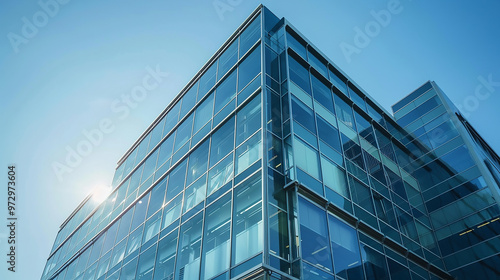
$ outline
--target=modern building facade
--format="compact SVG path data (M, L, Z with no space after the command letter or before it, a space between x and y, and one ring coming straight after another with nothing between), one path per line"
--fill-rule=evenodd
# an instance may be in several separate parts
M393 106L395 119L328 59L288 22L260 6L245 21L167 107L118 162L109 197L98 206L88 197L61 226L41 279L167 279L171 280L218 279L452 279L480 269L487 277L500 275L496 269L500 242L494 233L498 231L498 157L459 114L434 83L428 83ZM454 133L446 126L447 140L429 140L428 122L448 124L459 132ZM463 164L463 149L469 151L472 164ZM441 105L421 107L433 97ZM430 113L431 108L442 106L440 113ZM457 207L464 211L456 214L453 207ZM468 238L466 244L456 236ZM430 84L433 92L423 89ZM457 152L446 156L454 148Z

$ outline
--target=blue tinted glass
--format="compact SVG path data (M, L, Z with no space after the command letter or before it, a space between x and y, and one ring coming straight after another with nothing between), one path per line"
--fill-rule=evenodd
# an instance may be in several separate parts
M261 36L260 27L261 16L259 15L258 17L254 19L252 23L250 23L240 36L240 46L239 57L241 58L257 41L260 37Z
M323 62L323 60L319 59L314 53L309 51L308 60L311 66L312 66L325 77L328 77L326 62ZM307 48L309 49L312 47L310 46Z
M139 200L135 205L135 209L133 217L131 226L131 230L133 230L138 226L145 221L146 212L148 204L150 193L148 193L148 194Z
M322 118L320 116L316 115L317 117L318 133L321 140L328 144L333 148L340 152L342 151L341 146L338 130Z
M261 127L261 118L260 93L242 109L237 112L236 119L236 127L237 131L236 140L236 147Z
M366 110L366 107L364 99L362 98L360 94L358 94L356 90L354 90L352 85L349 85L349 93L351 100L361 108L361 109Z
M217 76L219 81L222 77L223 77L232 66L237 62L238 58L238 40L235 40L224 52L220 57L219 59L218 68L218 74Z
M310 95L311 93L310 83L309 76L309 71L296 60L290 56L289 57L289 67L290 77L291 81L292 81Z
M207 171L209 141L207 140L197 147L195 151L193 151L189 157L189 164L186 182L186 186L190 184L196 179L200 176Z
M151 192L151 198L149 204L147 215L147 217L149 217L161 208L163 205L166 189L166 180L164 179L154 187Z
M364 267L367 279L389 279L388 271L384 255L369 247L361 243L361 253L364 265Z
M195 117L193 131L195 133L200 129L212 118L213 110L213 103L214 99L213 94L212 92L209 97L203 101L203 103L199 105L195 112Z
M313 112L311 109L301 102L294 97L292 99L292 109L293 119L301 124L311 132L315 134L316 134L316 127Z
M329 245L327 224L325 211L314 205L310 202L299 196L299 209L300 227L302 254L303 259L315 265L319 265L328 271L333 273L331 254L331 252L327 245L328 243Z
M266 47L265 54L265 70L267 74L277 81L280 81L279 76L279 66L280 68L279 62L279 58L277 54L272 50L268 47Z
M215 94L215 111L216 113L220 111L227 103L235 97L236 93L236 73L234 70L233 72L229 74L227 78L217 87Z
M235 122L234 121L234 116L221 127L212 135L210 154L210 166L212 166L216 163L231 151L234 149L234 134L235 130L234 126Z
M287 42L287 44L295 51L305 59L307 58L306 49L305 45L297 40L294 36L287 32L287 38L286 36Z
M173 143L174 137L176 135L170 135L160 146L160 150L159 154L157 167L159 167L165 163L171 156L172 154Z
M200 213L181 226L180 233L176 269L176 279L198 279L199 275L201 251L201 242L203 219L203 213Z
M148 153L150 151L158 144L162 137L162 133L166 118L165 116L155 127L152 131L151 133L151 137L148 149Z
M196 99L198 87L198 83L197 83L193 86L192 86L182 98L181 108L180 113L180 118L183 118L189 110L193 108L196 102Z
M177 239L178 231L176 230L161 240L158 244L158 253L156 257L156 265L154 271L154 280L173 279L175 261L177 244Z
M180 102L177 102L173 108L169 111L166 117L166 121L165 126L163 130L162 137L168 134L177 123L179 119L179 116Z
M331 243L334 259L334 263L336 274L346 279L363 279L363 270L360 256L357 233L355 229L342 222L331 215L328 215L329 221L330 235Z
M192 114L181 123L178 127L176 131L174 150L175 151L176 151L181 147L188 141L191 136L192 123L193 119L193 114Z
M238 93L242 89L256 76L261 72L261 50L260 46L253 50L251 54L245 58L243 62L238 66Z
M214 86L216 81L216 77L217 63L214 63L203 75L200 79L197 100L201 100L210 89Z
M184 189L184 185L186 173L186 160L184 160L170 173L169 178L167 190L167 196L166 201L167 201L175 196L179 193Z
M329 79L333 84L336 87L345 94L347 93L347 86L343 79L340 78L341 74L335 69L330 68L329 70L330 76L329 74Z
M353 113L351 106L346 103L346 102L336 95L334 95L335 104L335 108L337 115L338 119L342 121L343 123L352 128L355 129L355 127Z
M327 86L317 78L313 75L311 77L312 80L313 92L314 99L316 100L331 112L334 113L333 97L329 87Z

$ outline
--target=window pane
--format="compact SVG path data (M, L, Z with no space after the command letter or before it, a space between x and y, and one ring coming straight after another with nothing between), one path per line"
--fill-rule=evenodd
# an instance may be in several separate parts
M342 152L339 134L338 130L322 118L317 115L318 134L319 134L320 139L322 140L330 146L340 152Z
M157 168L161 167L171 156L172 154L173 143L174 139L174 135L170 135L160 146L160 152L159 152Z
M389 279L389 277L386 263L385 258L382 254L371 248L361 243L361 253L363 261L367 279L374 280L378 279L382 280Z
M236 71L232 71L225 79L217 88L215 92L215 110L214 108L215 113L217 113L231 100L236 96Z
M218 80L222 78L227 71L237 62L238 56L238 40L235 40L224 52L220 57L219 59L218 68Z
M180 217L182 208L181 209L182 204L183 196L182 194L178 195L178 196L165 206L164 211L163 222L161 230L165 228Z
M192 113L189 117L184 120L182 124L180 124L176 131L176 136L174 148L174 151L176 151L181 147L188 141L191 136L191 132L193 117Z
M294 154L297 166L315 178L320 179L319 163L318 152L300 140L295 137L294 146Z
M331 215L328 215L329 221L330 235L331 243L334 259L334 263L336 274L346 279L364 279L363 274L362 263L360 257L357 233L355 229L349 226Z
M310 95L311 95L311 91L309 77L309 71L303 66L293 58L289 55L289 69L290 77L291 81L292 81Z
M176 279L198 279L199 277L201 247L201 239L203 219L203 213L200 213L181 226L180 230L179 243L179 249L176 268Z
M261 134L257 133L252 137L240 146L236 151L236 174L238 174L244 170L248 167L253 163L262 157L262 147Z
M168 201L179 194L184 188L184 184L186 172L186 160L182 160L184 161L180 164L170 173L169 178L166 196L166 201Z
M339 97L336 95L334 95L335 104L335 108L337 115L338 119L347 125L355 130L356 129L355 127L353 114L351 106L349 105Z
M349 198L349 192L347 184L346 176L345 171L332 162L322 156L321 160L321 164L324 183L326 186L347 198Z
M175 261L177 243L177 239L178 231L176 230L171 233L160 241L158 245L158 253L156 259L156 266L154 272L154 280L172 279L173 277Z
M206 179L207 181L206 174L190 186L185 190L185 199L183 213L185 213L193 207L197 205L205 199L206 195L206 186L207 188Z
M197 147L195 151L193 151L189 157L189 164L186 182L186 186L190 184L196 179L200 176L207 171L208 159L208 155L209 141L207 140Z
M291 34L288 31L287 34L287 38L286 36L287 42L287 44L295 51L305 59L307 58L306 49L306 47L300 42Z
M235 189L234 198L233 225L232 258L232 264L235 265L262 251L262 247L264 242L263 235L262 210L262 182L259 173L243 183Z
M313 92L314 99L316 100L331 112L334 113L333 100L332 94L329 87L327 86L317 78L313 75L311 77L312 80Z
M226 155L232 150L234 149L234 117L233 117L219 128L212 136L210 154L210 166L212 166L216 163Z
M198 83L195 84L195 85L190 88L182 98L181 108L180 113L180 118L183 118L194 106L196 102L196 99L198 87Z
M211 93L210 96L199 105L195 112L195 116L193 132L197 132L200 129L212 118L213 110L213 102L214 100L213 93Z
M302 255L303 259L315 265L319 265L320 266L328 271L333 272L331 254L329 247L327 224L325 211L314 205L310 202L299 196L299 209L301 245L302 249Z
M260 15L255 19L254 19L252 23L248 25L246 29L244 30L240 36L240 48L239 57L241 58L251 47L260 37L261 34L260 29L260 25L261 17Z
M164 135L162 137L168 134L177 123L179 119L180 102L177 102L168 113L166 119L165 127L164 127L162 135Z
M297 98L292 98L292 109L293 119L297 121L311 132L316 135L316 127L314 118L313 111L303 103L296 99Z
M206 209L203 251L201 279L208 279L220 273L229 268L230 244L230 230L231 208L231 194L227 194L226 196L218 200Z
M147 215L147 217L149 217L160 209L163 205L166 189L166 179L164 179L160 182L152 189L151 194Z
M243 62L238 66L238 93L242 89L255 77L261 72L261 50L260 46L255 49L252 52L249 56L245 58Z
M142 198L136 203L135 208L133 219L132 218L131 230L133 230L138 226L145 221L145 217L149 199L150 193L147 194L147 195Z
M209 172L209 179L207 191L207 196L211 194L216 190L223 186L225 184L229 182L233 177L234 172L233 171L233 154L231 154L219 163L213 168Z
M159 150L157 150L151 154L146 160L144 164L144 168L141 179L141 184L144 182L154 173L158 155Z
M197 101L201 100L210 89L215 85L216 77L216 71L217 63L214 63L203 75L200 79L200 83L199 87Z
M260 93L242 109L237 113L236 126L237 131L236 140L236 147L261 127L261 114Z
M137 273L136 279L141 280L151 280L153 275L153 269L155 262L156 246L153 246L140 255L138 264Z
M155 236L159 232L161 224L162 213L158 212L152 217L148 220L146 221L145 225L144 234L142 242L143 245L146 241L148 241Z

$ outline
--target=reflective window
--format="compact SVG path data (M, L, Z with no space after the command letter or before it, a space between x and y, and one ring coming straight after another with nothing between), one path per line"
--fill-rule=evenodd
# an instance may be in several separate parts
M199 277L200 264L201 246L201 240L203 220L203 213L200 213L182 225L180 230L178 256L177 254L176 275L175 279L198 279Z
M154 187L151 192L151 196L148 209L147 216L148 217L157 212L163 205L166 189L166 179L164 179Z
M224 106L236 96L236 71L232 71L217 88L215 92L215 104L214 108L215 114L219 112Z
M295 51L305 59L307 58L306 48L304 44L297 40L291 33L287 32L286 34L287 44Z
M361 244L361 255L363 260L363 264L365 271L367 279L373 279L388 280L389 276L387 267L384 255L373 249L367 246L368 245Z
M252 177L237 187L234 192L233 226L232 253L232 264L235 265L253 256L262 251L262 247L264 242L262 216L262 182L259 173Z
M127 243L127 240L124 240L114 247L110 263L110 267L112 267L119 263L121 261L122 261L125 256L125 251Z
M241 62L238 68L238 93L255 77L261 72L261 50L260 46L252 51L252 53Z
M138 258L136 258L130 262L122 267L120 275L120 280L135 280L136 270L136 269Z
M167 117L163 117L163 119L159 122L158 122L154 128L151 133L151 137L148 149L148 153L150 151L158 144L162 137L162 133L166 118Z
M211 194L216 190L223 186L225 184L229 182L233 177L234 172L233 171L233 154L231 154L223 160L210 170L208 174L209 174L208 180L207 196Z
M147 241L154 237L159 232L161 224L162 213L160 212L159 212L154 215L148 220L146 221L145 225L143 238L142 243L143 244Z
M179 218L181 214L182 206L183 195L182 194L178 195L178 196L165 206L164 211L163 222L161 230L162 229L163 229L170 225L173 222Z
M224 52L220 57L219 59L218 68L218 79L219 81L236 62L237 62L238 58L238 40L235 40Z
M136 250L140 247L142 239L143 230L143 226L141 226L131 233L128 238L127 250L126 255L128 255Z
M311 66L312 66L325 77L328 77L328 75L326 63L319 55L317 55L313 52L311 52L312 49L310 45L308 48L308 60Z
M298 100L294 97L292 99L292 109L293 119L302 125L315 135L316 133L316 128L313 111L303 103Z
M256 42L260 37L261 35L261 30L260 25L261 17L260 15L254 19L246 28L242 33L240 36L240 46L239 57L241 58Z
M212 166L216 163L226 155L232 150L234 149L234 130L235 132L234 126L235 122L233 117L219 128L212 136L210 154L210 166Z
M186 181L186 185L190 184L196 179L200 176L207 171L208 161L208 155L209 141L207 140L197 147L195 151L193 151L189 157L189 161L188 170Z
M338 119L347 125L355 130L356 129L355 127L353 113L351 106L346 103L346 102L336 95L334 96L335 102L335 108L337 115Z
M230 244L230 230L231 208L231 194L228 194L206 208L204 237L203 246L203 255L202 262L201 279L208 279L220 273L229 268Z
M183 213L187 212L189 210L193 207L197 205L205 199L206 194L207 180L206 176L203 176L185 190L185 199Z
M193 119L193 115L192 114L181 123L176 130L176 136L175 140L174 151L176 151L181 147L188 141L191 136L192 123Z
M113 246L115 243L115 239L119 224L115 222L106 232L106 236L105 240L103 244L102 253L103 254L107 253Z
M315 100L316 100L331 112L334 113L333 97L329 87L327 86L317 78L313 75L311 76L313 91L313 96Z
M320 139L322 140L330 146L340 152L342 152L339 134L338 130L329 123L322 118L317 115L318 134Z
M197 101L201 100L211 88L215 85L216 77L216 71L217 63L214 63L203 75L200 79L198 93L199 91Z
M257 133L252 137L241 145L241 146L236 149L236 157L235 162L236 164L235 169L236 169L235 173L238 174L247 168L253 163L262 157L262 149L261 134Z
M168 134L177 123L179 119L180 102L177 102L168 113L166 117L166 119L165 126L163 130L162 137Z
M133 219L132 218L131 230L133 230L142 223L144 222L149 199L150 193L148 193L136 203L134 208L135 208Z
M193 132L197 132L199 130L212 118L213 110L213 103L214 99L213 94L212 92L209 97L200 104L195 111L195 118L194 123Z
M173 279L176 252L177 244L177 239L178 231L176 230L163 238L158 244L158 253L156 257L156 265L154 271L154 280Z
M325 185L331 189L344 196L344 197L350 198L347 182L345 171L334 163L327 159L321 156L321 163L323 179Z
M157 150L151 154L146 160L144 164L144 168L141 179L141 184L151 177L152 174L154 173L159 151Z
M289 72L291 81L292 81L310 95L311 95L310 83L309 78L309 71L296 60L293 57L289 56Z
M198 89L198 83L197 83L191 87L182 98L181 108L180 113L180 118L183 118L194 106L196 102L197 91Z
M173 143L174 139L174 135L173 134L167 138L160 146L160 150L158 158L158 165L157 163L158 168L160 167L171 157L172 153Z
M300 231L302 252L302 258L312 264L320 266L330 272L333 272L331 254L329 246L328 233L326 215L324 211L310 202L299 196L298 202L299 204Z
M331 215L328 214L331 244L334 258L334 265L336 274L346 279L363 279L363 273L362 262L360 256L357 233L355 229L342 222L338 219Z
M340 90L345 94L347 93L347 89L346 82L342 79L339 77L342 76L336 69L330 68L329 69L329 80Z
M300 140L296 138L294 142L294 154L297 167L298 167L317 179L320 179L319 160L318 152Z
M169 178L166 196L166 201L168 201L179 194L184 188L184 185L186 173L186 160L182 160L184 161L180 164L170 173Z
M139 258L137 270L137 274L135 279L140 280L151 280L153 275L153 268L155 264L156 245L150 248L140 255Z
M260 97L260 93L242 109L237 112L236 119L236 128L237 132L236 139L236 147L261 127L261 114Z

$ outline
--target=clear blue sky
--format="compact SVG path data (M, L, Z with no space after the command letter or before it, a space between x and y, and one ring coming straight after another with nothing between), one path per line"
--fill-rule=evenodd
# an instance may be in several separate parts
M212 1L117 1L77 1L73 0L54 11L51 16L44 18L41 6L35 1L1 1L0 6L0 130L0 170L6 173L7 164L16 164L18 171L17 211L18 219L18 273L7 274L5 261L0 266L0 279L39 279L60 224L95 186L110 184L117 161L181 89L240 24L259 5L258 1L229 1L237 5L221 13L215 9ZM417 1L401 0L398 5L387 1L314 1L314 5L300 1L274 1L263 1L276 15L285 17L386 109L427 80L435 80L456 104L474 101L474 93L481 77L500 82L500 16L500 1ZM496 150L500 151L498 126L500 97L500 86L494 86L484 100L469 104L468 119ZM73 169L59 180L52 167L54 162L65 163L68 149L75 149L86 138L81 131L97 129L102 119L109 120L115 130L105 135ZM124 104L120 97L130 93L148 74L148 67L170 73L125 115L112 110L112 104ZM354 46L355 28L365 29L375 19L371 11L387 10L388 6L397 5L397 10L380 30L372 29L373 38L347 60L340 46L343 42ZM6 223L6 192L2 191L0 197L0 223ZM0 254L6 258L6 226L0 226ZM40 27L30 28L23 20L34 23L33 16Z

